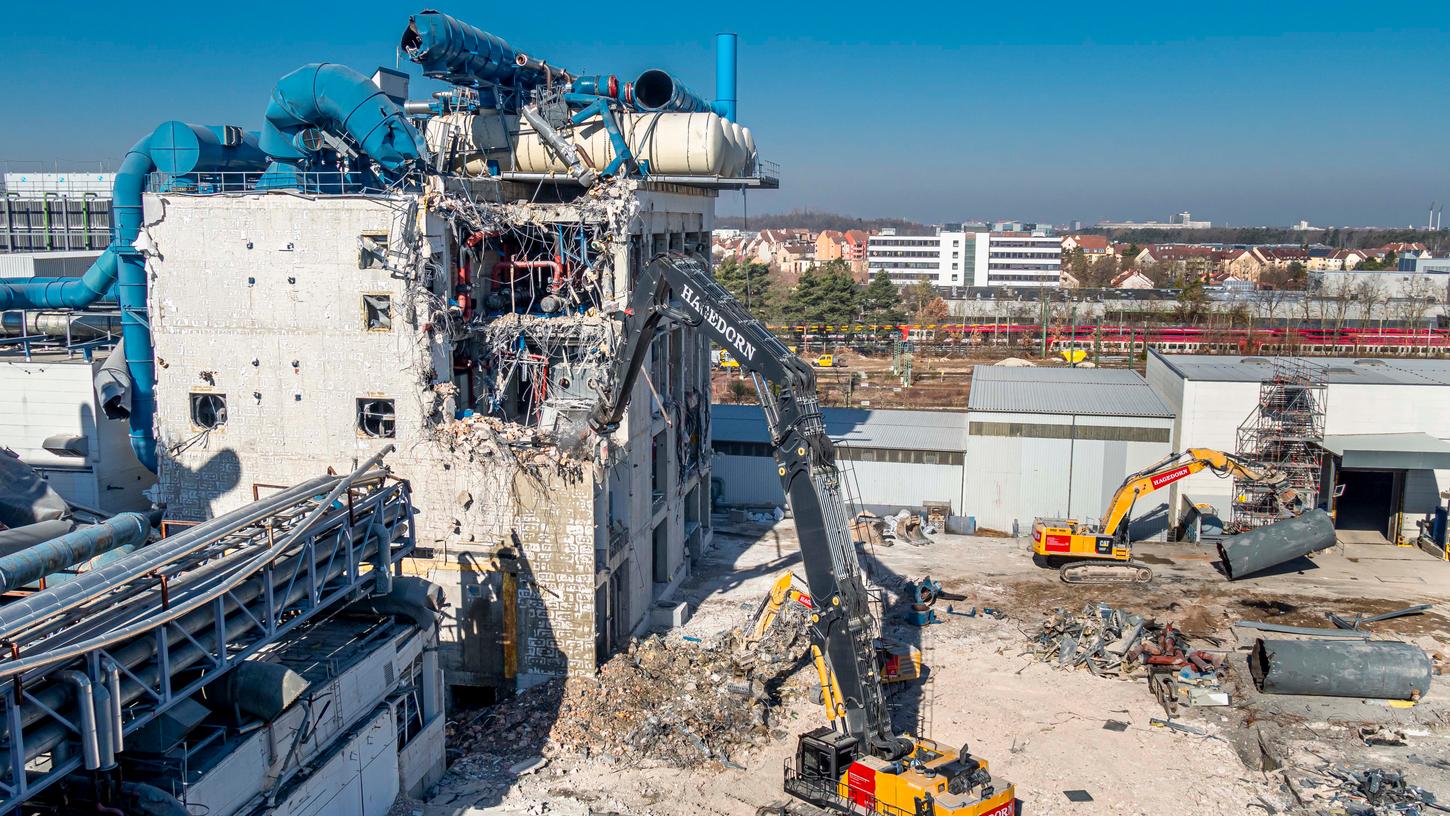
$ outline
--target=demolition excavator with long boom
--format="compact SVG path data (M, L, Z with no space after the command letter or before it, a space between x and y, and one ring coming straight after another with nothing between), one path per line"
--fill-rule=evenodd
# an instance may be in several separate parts
M705 263L690 255L665 252L644 266L623 310L624 337L610 377L600 385L601 398L589 420L595 433L611 434L621 422L657 331L665 322L695 327L728 353L752 376L766 417L778 473L794 514L806 580L816 608L811 616L812 655L820 672L828 725L800 734L794 759L786 764L785 792L813 806L840 813L876 813L894 816L1014 816L1019 811L1013 785L992 778L985 761L961 749L947 748L925 737L898 734L891 725L873 642L875 622L868 598L866 579L849 532L833 444L825 432L812 368L793 354L712 277Z

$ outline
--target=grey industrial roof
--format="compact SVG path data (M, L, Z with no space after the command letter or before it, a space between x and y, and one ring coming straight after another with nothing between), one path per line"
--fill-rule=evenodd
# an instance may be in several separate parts
M823 413L828 434L835 442L873 448L950 451L965 451L968 428L966 413L958 411L933 411L825 408ZM756 405L713 404L712 409L712 435L715 440L770 443L762 408Z
M1450 360L1361 357L1315 357L1301 358L1289 357L1284 359L1305 364L1322 370L1325 382L1335 384L1450 385ZM1274 368L1274 357L1234 355L1168 355L1155 352L1173 371L1188 380L1232 382L1261 382L1270 376Z
M1450 469L1450 444L1423 432L1326 435L1322 446L1342 458L1342 466L1347 468L1434 469Z
M1173 413L1138 373L1127 369L1020 367L977 365L973 370L968 406L970 411L1172 418Z

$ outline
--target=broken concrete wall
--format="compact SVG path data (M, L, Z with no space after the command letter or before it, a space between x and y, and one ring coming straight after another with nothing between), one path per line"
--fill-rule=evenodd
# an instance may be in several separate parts
M419 552L409 568L443 585L455 612L443 628L443 663L453 685L505 685L551 675L592 671L598 660L650 625L652 607L688 575L688 556L708 542L708 459L708 361L706 344L691 331L665 332L619 432L576 451L560 451L543 429L461 412L454 349L492 324L461 330L451 290L455 268L445 213L424 211L423 197L336 196L312 198L276 193L261 196L147 196L152 321L158 365L157 426L162 445L161 495L174 519L202 519L238 506L274 485L292 484L328 465L343 471L391 441L398 445L387 464L413 486ZM637 206L552 204L485 206L531 228L592 217L619 233L607 248L612 263L600 285L605 315L618 308L635 270L656 251L707 249L714 199L697 191L638 191ZM359 401L391 400L390 438L374 438L359 417ZM225 420L208 429L193 412L195 397L225 397ZM367 307L381 296L392 308L385 327ZM580 325L610 321L596 313L552 319Z

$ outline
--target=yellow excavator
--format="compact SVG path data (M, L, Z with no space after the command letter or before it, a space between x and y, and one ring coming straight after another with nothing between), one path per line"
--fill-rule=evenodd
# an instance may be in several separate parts
M1132 507L1138 498L1206 469L1222 477L1273 485L1283 484L1286 474L1272 470L1262 470L1230 454L1207 448L1189 448L1181 454L1174 453L1150 467L1128 476L1112 497L1100 523L1096 525L1069 519L1035 518L1032 530L1032 547L1035 561L1048 566L1058 566L1061 580L1066 583L1146 583L1152 580L1151 568L1133 560L1129 531ZM1292 515L1300 512L1302 502L1295 491L1288 489L1278 493L1279 506Z
M782 807L767 806L761 812L788 813L800 806L848 816L1018 816L1015 786L990 774L987 761L967 750L894 729L886 702L876 649L875 622L864 571L851 536L834 445L826 433L817 394L815 369L788 349L713 278L703 259L679 253L664 253L645 264L622 312L623 338L607 377L599 382L600 399L588 420L593 433L610 434L619 428L661 322L692 327L728 352L752 378L764 411L778 475L792 508L810 598L809 633L828 723L798 735L795 754L783 768L783 790L798 802Z
M807 610L814 610L815 606L807 590L800 587L801 580L789 569L781 572L758 608L744 642L748 649L761 641L786 604L795 604ZM917 680L923 676L923 657L920 649L893 639L879 638L875 648L881 683L886 685ZM818 650L813 655L818 671L822 669Z

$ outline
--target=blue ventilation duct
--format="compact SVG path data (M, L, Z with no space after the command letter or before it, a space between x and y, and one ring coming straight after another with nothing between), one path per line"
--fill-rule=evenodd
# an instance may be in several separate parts
M737 35L733 33L718 33L716 39L716 77L715 100L711 108L721 117L733 122L737 121Z
M401 40L401 48L408 57L422 68L425 76L464 86L499 85L524 90L544 82L545 72L529 65L520 65L520 53L503 39L435 10L426 10L411 17Z
M288 178L324 147L317 130L343 137L382 168L385 175L394 180L415 168L427 164L425 143L399 106L365 76L340 64L314 63L302 67L281 78L275 86L260 139L261 150L275 161L266 174L272 180Z
M82 276L73 278L50 278L25 280L0 285L0 309L38 309L83 308L105 298L115 284L118 270L116 255L107 249Z
M633 84L633 96L636 106L643 111L652 112L666 111L679 112L712 112L711 106L688 88L665 71L660 69L649 69L640 74Z
M152 340L147 317L147 283L143 255L133 247L142 226L142 195L150 173L156 170L172 175L229 171L262 171L265 162L255 136L230 126L199 126L171 120L132 146L116 175L113 190L113 220L111 245L81 277L0 285L0 308L85 308L113 291L120 308L125 360L132 382L130 414L130 443L139 461L154 473L158 469L153 428L155 369Z

